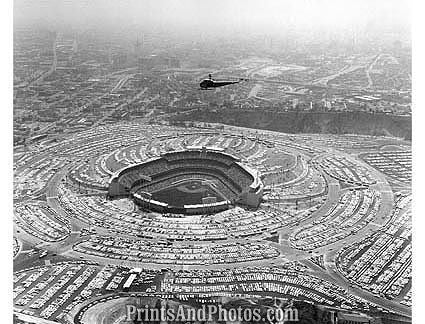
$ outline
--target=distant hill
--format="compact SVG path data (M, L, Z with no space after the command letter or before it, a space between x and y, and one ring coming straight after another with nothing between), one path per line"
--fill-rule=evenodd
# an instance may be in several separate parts
M289 133L319 133L342 134L355 134L381 136L391 136L403 138L407 140L411 140L411 117L400 116L381 114L376 114L360 112L267 112L232 110L225 110L213 111L199 110L188 114L184 114L173 117L174 122L183 121L194 121L223 123L238 126L263 129Z

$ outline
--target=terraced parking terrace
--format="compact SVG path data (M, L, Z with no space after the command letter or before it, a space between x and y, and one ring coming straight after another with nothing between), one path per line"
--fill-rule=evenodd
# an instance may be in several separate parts
M402 303L411 306L411 265L412 251L410 242L412 233L411 226L411 195L399 193L396 198L396 202L391 220L379 231L352 246L342 249L339 254L337 260L339 269L344 276L361 287L369 290L378 295L384 296L390 299L397 299Z
M411 182L412 168L412 155L411 151L402 151L399 150L395 151L383 151L367 153L361 155L361 158L370 165L380 171L384 174L390 179L397 182L407 183Z
M411 197L408 176L411 169L409 143L399 139L344 135L288 134L227 126L220 130L125 122L91 128L73 135L64 135L41 146L28 146L27 152L14 161L14 308L17 315L63 323L83 323L96 314L99 304L116 305L124 299L139 296L185 301L195 298L197 302L221 298L269 298L276 297L362 312L380 312L384 310L410 317L411 295Z

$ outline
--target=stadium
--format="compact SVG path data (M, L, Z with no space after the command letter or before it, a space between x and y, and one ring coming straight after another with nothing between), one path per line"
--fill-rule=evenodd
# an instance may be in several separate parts
M228 209L232 205L239 204L251 207L258 207L261 201L264 186L262 182L258 171L243 164L239 158L224 152L221 148L191 146L184 150L166 153L157 158L153 158L143 163L136 164L125 167L113 174L109 181L108 192L108 199L131 197L136 204L145 209L163 213L184 214L210 214Z
M214 299L218 292L224 296L275 296L307 301L334 307L371 308L370 300L383 309L393 309L408 315L411 302L411 235L410 216L411 196L408 190L393 193L388 179L406 180L402 188L408 188L411 165L401 168L411 157L405 142L397 139L350 136L291 135L271 132L258 135L255 130L237 129L214 130L138 123L120 123L95 128L42 144L16 157L14 193L14 262L17 266L14 275L14 304L19 314L31 314L51 321L68 315L71 322L93 323L91 315L116 297L142 294L174 296L187 300L188 296ZM392 262L387 266L378 262L383 258ZM52 282L52 296L44 289ZM343 289L348 281L354 287L349 291ZM383 249L374 249L384 241Z

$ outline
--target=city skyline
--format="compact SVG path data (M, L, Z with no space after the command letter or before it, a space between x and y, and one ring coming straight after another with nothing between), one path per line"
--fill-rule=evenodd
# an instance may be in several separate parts
M384 32L399 33L404 37L410 38L410 19L409 2L393 0L365 1L332 0L314 1L307 0L297 1L284 1L270 0L259 4L258 1L246 0L203 2L191 0L175 1L168 0L156 1L147 0L141 1L126 0L122 1L35 1L19 0L14 2L15 25L24 24L38 24L53 28L59 28L63 26L80 29L90 28L131 29L145 28L149 29L176 30L182 33L204 33L213 35L218 34L222 37L226 37L226 32L246 33L247 35L259 33L273 35L314 33L319 39L321 33L345 37L355 34L362 38L364 32L375 34Z

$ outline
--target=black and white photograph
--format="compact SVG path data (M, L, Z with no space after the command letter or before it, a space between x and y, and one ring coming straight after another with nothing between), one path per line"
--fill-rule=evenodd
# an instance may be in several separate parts
M5 279L12 290L5 305L12 313L7 323L30 324L412 324L412 276L412 63L411 2L399 0L14 0L11 5L10 122L10 153L2 152L10 157L10 210L3 213L11 254L1 260L12 267Z

